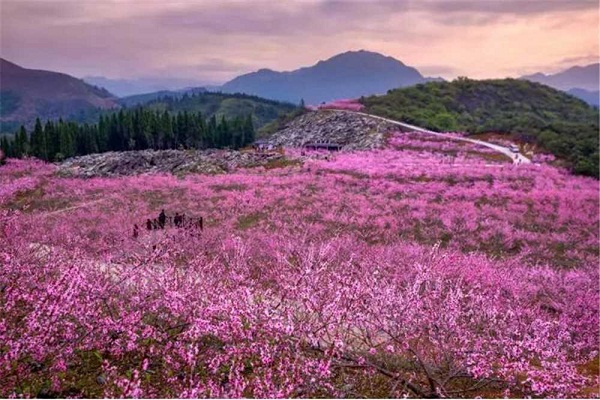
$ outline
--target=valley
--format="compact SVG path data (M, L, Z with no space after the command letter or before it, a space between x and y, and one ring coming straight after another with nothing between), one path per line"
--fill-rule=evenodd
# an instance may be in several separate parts
M433 0L139 1L0 0L0 398L233 399L396 399L493 399L600 398L600 142L598 29L600 24L597 1Z
M3 396L7 387L27 396L58 396L231 397L358 396L377 397L451 395L586 397L597 388L597 378L598 292L598 180L573 175L549 165L515 164L489 147L417 131L401 133L389 120L384 142L376 148L332 153L287 147L276 163L211 172L190 170L176 176L158 170L134 175L66 175L55 165L32 160L10 160L0 170L0 249L5 271L0 280L4 295L2 342L21 350L3 356L8 371L0 381ZM163 210L205 220L203 230L169 227L163 230L147 230L144 222ZM126 171L135 171L131 163L117 162ZM311 113L328 115L348 112L325 110ZM49 288L44 296L36 296L40 286Z

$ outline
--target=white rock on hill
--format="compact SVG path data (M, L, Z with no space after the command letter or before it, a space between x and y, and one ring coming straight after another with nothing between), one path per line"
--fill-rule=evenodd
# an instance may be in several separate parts
M88 155L69 159L59 165L59 174L63 176L86 177L101 176L105 177L114 176L135 175L147 173L171 173L175 174L196 173L215 174L228 172L240 167L248 167L265 165L272 161L284 158L283 154L275 153L242 152L229 150L144 150L142 151L111 152Z
M280 130L268 139L269 143L289 147L301 147L309 143L333 143L342 145L344 150L372 149L384 146L386 134L399 128L388 122L357 114L324 110L305 113L289 122L284 129Z

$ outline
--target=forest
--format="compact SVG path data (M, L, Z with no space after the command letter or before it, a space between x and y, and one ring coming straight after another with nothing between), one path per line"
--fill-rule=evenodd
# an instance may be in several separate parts
M360 100L366 107L367 112L440 131L462 131L473 134L491 132L508 134L518 141L534 144L564 160L574 173L598 177L599 171L598 110L570 95L541 84L513 79L489 80L478 81L465 78L459 78L451 82L433 82L389 91L386 95L364 97Z
M132 96L120 99L120 103L126 107L141 105L149 109L175 113L184 111L191 112L201 112L207 119L214 115L223 116L227 118L244 117L248 114L252 115L255 128L258 129L282 115L295 111L298 105L276 101L239 93L231 94L216 92L188 92L181 94L171 92L167 95L162 95L158 92L149 94Z
M238 149L252 143L255 137L254 127L251 114L226 119L224 115L219 118L214 114L207 120L202 113L183 111L172 113L140 107L130 110L124 109L109 115L101 115L97 124L80 123L60 120L56 121L49 120L43 125L38 117L31 133L23 126L10 138L4 135L0 140L0 146L8 157L21 158L25 156L33 156L46 161L60 161L66 158L100 152L153 149L184 149L229 148Z

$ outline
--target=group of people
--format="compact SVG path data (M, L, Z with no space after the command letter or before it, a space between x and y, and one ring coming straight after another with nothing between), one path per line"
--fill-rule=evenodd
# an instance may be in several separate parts
M151 219L147 219L146 222L146 229L149 230L153 230L164 229L167 219L164 208L160 213L158 217L159 218Z
M146 220L146 228L148 231L153 230L164 229L166 225L172 224L176 227L181 228L196 228L203 231L203 217L195 218L186 217L185 214L179 214L177 211L173 217L167 216L163 208L157 218L151 219L150 218ZM139 226L134 223L133 233L133 237L136 238L139 236Z

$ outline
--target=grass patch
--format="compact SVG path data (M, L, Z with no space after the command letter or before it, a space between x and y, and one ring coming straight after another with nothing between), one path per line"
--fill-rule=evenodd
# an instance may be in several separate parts
M282 158L280 159L275 159L269 160L266 164L262 165L264 168L268 169L283 168L287 167L300 166L302 165L302 161L293 159Z
M242 192L246 190L247 189L247 185L241 184L225 184L221 185L214 185L208 186L213 190L218 192L225 191L237 191Z
M264 213L259 212L255 212L247 215L239 216L237 222L236 227L241 230L246 230L254 227L258 225L261 221L266 219L267 215Z

